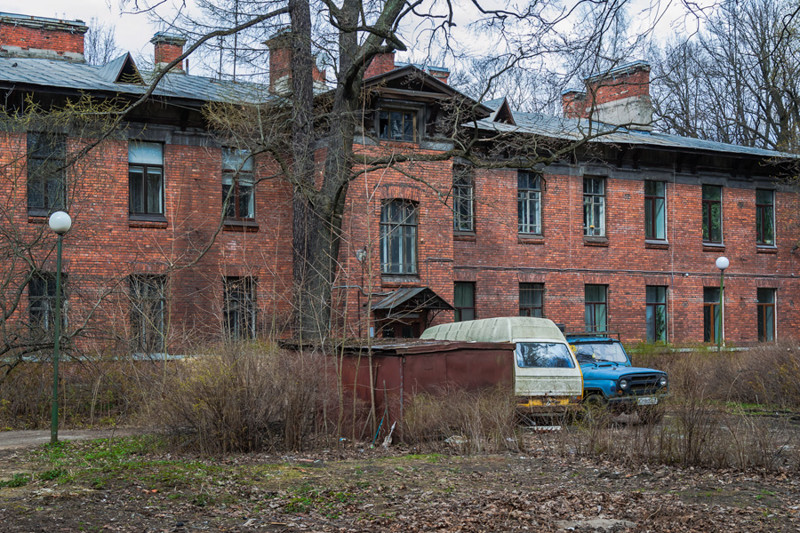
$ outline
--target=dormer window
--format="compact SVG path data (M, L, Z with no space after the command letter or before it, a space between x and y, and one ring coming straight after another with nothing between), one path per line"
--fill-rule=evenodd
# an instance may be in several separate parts
M378 114L378 130L380 138L393 141L412 142L418 142L419 133L418 120L418 111L410 109L381 109Z

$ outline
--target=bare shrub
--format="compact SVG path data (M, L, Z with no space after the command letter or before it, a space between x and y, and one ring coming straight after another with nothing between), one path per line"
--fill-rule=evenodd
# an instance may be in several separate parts
M670 392L673 397L680 399L688 397L695 388L702 387L705 399L723 402L733 402L757 404L775 408L788 409L800 409L800 348L790 343L760 344L747 350L718 352L701 348L691 352L649 352L634 354L635 364L668 371L670 379Z
M162 420L174 445L203 453L213 454L260 451L270 449L300 449L309 445L309 439L325 433L325 420L320 416L329 400L328 392L336 389L327 383L326 358L307 352L286 353L271 345L255 344L230 344L217 354L201 356L185 362L168 382L159 406Z
M59 421L62 426L77 427L107 426L124 424L131 421L142 405L142 401L146 396L142 391L142 382L151 383L161 372L161 365L150 361L127 361L115 360L81 361L67 360L61 362L59 374ZM53 367L50 363L26 362L19 366L0 383L0 424L3 428L24 429L46 428L50 423L53 377Z
M516 402L512 392L504 388L493 388L479 391L469 391L458 389L451 389L438 394L427 394L421 393L414 396L405 410L403 438L407 443L431 445L435 447L449 447L463 453L475 453L505 450L518 450L520 445L516 414Z

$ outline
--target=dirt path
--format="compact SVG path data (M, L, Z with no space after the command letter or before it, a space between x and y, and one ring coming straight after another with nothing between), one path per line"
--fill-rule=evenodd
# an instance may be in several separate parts
M34 447L49 442L51 437L50 430L27 430L25 431L8 431L0 432L0 450L7 450ZM63 430L58 432L58 439L61 441L84 440L127 436L143 432L136 428L118 428L116 429Z

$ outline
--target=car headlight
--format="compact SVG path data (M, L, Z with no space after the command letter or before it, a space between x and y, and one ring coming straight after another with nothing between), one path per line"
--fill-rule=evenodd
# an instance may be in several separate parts
M667 376L661 376L660 380L659 381L659 386L663 388L666 388L668 384L668 380Z
M627 389L627 388L629 384L627 380L628 379L620 379L618 383L618 387L623 390Z

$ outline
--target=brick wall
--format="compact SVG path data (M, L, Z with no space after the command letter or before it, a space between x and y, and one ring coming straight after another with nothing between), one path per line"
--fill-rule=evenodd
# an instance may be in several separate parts
M65 21L54 19L7 14L0 16L0 49L18 56L43 55L50 57L63 57L75 60L82 60L84 51L84 34L89 28L81 21Z

